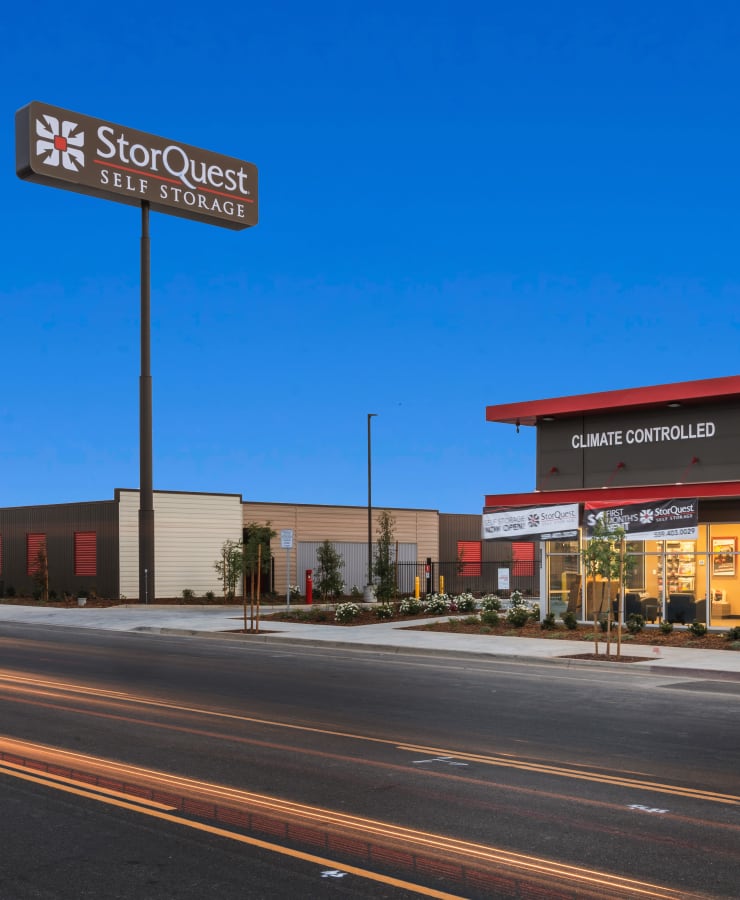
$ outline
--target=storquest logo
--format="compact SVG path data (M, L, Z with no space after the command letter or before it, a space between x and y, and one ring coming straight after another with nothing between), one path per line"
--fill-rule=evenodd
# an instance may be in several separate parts
M16 112L16 173L22 179L135 206L147 202L152 210L238 230L256 225L258 221L258 171L255 165L239 158L228 156L68 110L34 101Z
M639 520L641 524L652 524L654 520L654 510L649 508L640 511L639 516Z
M61 164L66 169L73 172L79 172L85 163L85 159L83 149L85 137L84 132L78 129L78 123L64 120L60 120L52 115L45 114L40 118L36 120L36 153L40 156L47 154L41 161L46 165L57 167Z

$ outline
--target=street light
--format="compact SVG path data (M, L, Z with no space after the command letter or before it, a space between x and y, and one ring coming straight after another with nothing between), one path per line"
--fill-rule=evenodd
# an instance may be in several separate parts
M367 415L367 439L368 493L368 570L367 585L364 598L367 602L373 600L372 584L373 582L372 575L372 469L371 446L371 419L378 414L371 413Z

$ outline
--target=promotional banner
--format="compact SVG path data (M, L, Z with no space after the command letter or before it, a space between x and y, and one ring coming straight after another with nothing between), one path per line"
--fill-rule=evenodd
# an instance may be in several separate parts
M675 499L677 500L647 501L642 503L615 507L600 508L600 504L587 504L584 519L584 536L588 538L592 537L598 522L603 520L609 533L619 528L624 530L626 539L633 541L660 540L677 538L695 541L698 537L698 499Z
M564 505L515 509L510 509L502 512L484 513L482 517L482 536L484 540L510 540L517 541L522 539L535 540L569 539L577 536L579 523L579 504Z

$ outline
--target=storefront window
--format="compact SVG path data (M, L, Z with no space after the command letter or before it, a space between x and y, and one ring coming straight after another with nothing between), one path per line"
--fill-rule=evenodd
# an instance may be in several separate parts
M709 613L709 624L718 627L731 627L740 623L740 569L738 563L738 538L740 534L740 524L717 524L710 527L708 551Z
M554 613L557 618L561 618L566 611L574 612L579 620L581 616L581 589L580 556L578 549L578 541L551 541L546 543L547 551L548 606L547 611Z
M697 540L626 541L626 572L624 578L624 607L625 621L631 611L639 611L648 624L657 624L665 619L679 626L700 622L716 628L727 628L740 623L740 523L731 524L699 525ZM594 605L590 600L586 611L583 607L583 597L588 595L589 586L585 585L578 541L551 541L546 543L547 561L547 610L560 618L566 610L574 612L580 621L592 617ZM614 595L619 596L618 586L614 584Z

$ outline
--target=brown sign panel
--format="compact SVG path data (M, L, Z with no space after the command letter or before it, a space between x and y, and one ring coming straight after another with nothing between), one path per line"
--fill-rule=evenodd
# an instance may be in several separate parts
M539 423L537 429L537 485L539 490L656 485L735 480L740 479L740 404L733 402L688 405L680 408L664 408L575 417Z
M238 230L256 225L258 220L257 166L247 162L38 102L33 102L16 112L16 170L20 178L43 184L133 205L148 201L153 210Z

